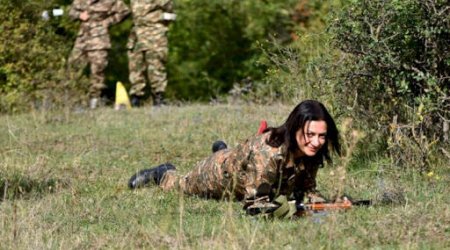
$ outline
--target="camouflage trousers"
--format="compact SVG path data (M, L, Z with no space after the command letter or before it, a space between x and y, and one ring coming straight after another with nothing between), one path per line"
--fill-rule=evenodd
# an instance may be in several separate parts
M164 190L178 189L180 191L188 195L196 195L201 197L217 199L233 197L233 196L239 200L243 198L245 191L237 185L234 185L237 177L235 175L239 172L237 168L234 164L228 164L227 160L232 152L228 150L221 150L200 162L187 174L183 176L178 175L175 170L168 170L165 174L159 186Z
M146 79L148 79L151 89L152 93L164 92L166 88L167 84L167 75L165 66L166 60L167 55L166 48L161 48L163 49L157 51L149 50L140 51L132 50L128 50L129 70L129 79L131 83L130 95L143 96L146 85Z
M107 58L108 54L108 50L97 50L87 51L76 47L75 46L71 53L68 61L70 69L70 71L74 72L78 75L81 75L81 73L88 64L90 64L90 81L89 96L92 98L97 98L101 96L102 90L106 88L105 82L105 74L104 72L107 66L108 62Z

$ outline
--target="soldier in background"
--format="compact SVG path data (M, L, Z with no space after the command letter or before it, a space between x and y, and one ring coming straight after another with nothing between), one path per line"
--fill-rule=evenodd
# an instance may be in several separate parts
M111 44L108 29L111 25L116 24L123 20L130 12L125 3L120 0L74 0L70 8L69 14L72 19L81 21L80 29L78 34L72 51L69 57L69 65L78 71L82 71L89 62L90 66L90 79L91 85L89 90L90 104L90 108L93 109L97 107L102 91L106 86L104 82L105 78L104 72L108 63L107 57Z
M128 50L129 68L130 73L129 78L131 85L129 93L131 97L131 102L133 106L140 106L145 94L144 88L146 87L148 81L151 88L154 106L159 106L164 104L164 94L167 84L167 75L165 67L168 53L168 42L167 35L169 22L175 19L175 14L172 13L173 9L172 0L131 0L131 7L133 19L133 25L127 46Z

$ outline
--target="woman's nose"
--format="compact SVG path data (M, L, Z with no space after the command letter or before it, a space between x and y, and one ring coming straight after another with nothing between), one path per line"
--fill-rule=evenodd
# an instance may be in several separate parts
M317 146L321 143L319 143L319 138L320 137L316 136L312 138L311 142L313 146Z

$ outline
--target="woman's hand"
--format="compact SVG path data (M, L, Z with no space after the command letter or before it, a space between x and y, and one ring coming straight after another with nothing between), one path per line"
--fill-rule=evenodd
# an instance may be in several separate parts
M318 193L308 193L307 195L308 203L324 203L328 201L322 196Z
M86 21L89 19L89 15L87 11L83 11L82 13L81 11L79 18L81 19L79 20Z

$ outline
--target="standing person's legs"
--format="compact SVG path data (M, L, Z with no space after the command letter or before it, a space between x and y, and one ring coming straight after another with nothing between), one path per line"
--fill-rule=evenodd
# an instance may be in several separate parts
M98 104L102 91L106 88L105 81L105 70L108 64L107 55L108 57L108 50L94 50L88 52L88 57L90 62L91 76L91 85L89 91L89 95L91 99L90 104L90 108L96 108Z
M145 93L144 90L146 86L145 72L146 68L144 58L144 52L132 50L131 49L127 51L128 56L129 78L131 86L129 93L131 97L131 101L133 106L140 106L140 102L143 97Z
M164 96L165 90L167 86L167 78L166 65L168 53L168 43L166 35L160 34L155 40L155 44L152 50L147 51L145 55L145 59L147 64L147 71L148 77L151 87L154 100L154 105L157 106L164 104Z
M149 80L151 84L152 92L155 96L158 93L164 93L167 85L167 76L165 66L165 61L164 61L151 53L146 53L146 60L148 65L147 70Z
M75 80L79 78L82 74L83 69L87 66L88 62L87 52L77 47L74 47L71 52L70 56L69 56L67 65L68 69L69 79L71 80Z

